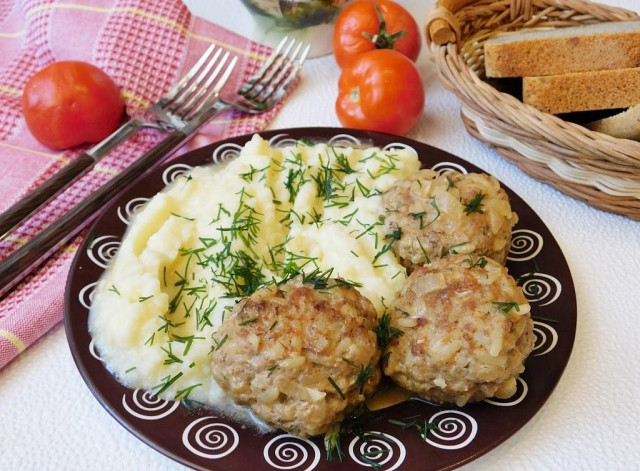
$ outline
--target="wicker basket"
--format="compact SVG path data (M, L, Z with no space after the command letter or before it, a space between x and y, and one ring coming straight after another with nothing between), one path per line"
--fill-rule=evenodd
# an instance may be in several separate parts
M433 54L441 82L459 97L464 124L471 134L496 148L499 153L535 178L552 185L561 191L601 209L625 215L640 221L640 142L615 138L589 130L581 126L542 112L493 87L481 79L484 75L483 45L485 40L503 32L517 30L524 27L560 27L608 21L622 21L640 19L639 14L626 10L593 3L585 0L440 0L427 19L426 28L427 41Z

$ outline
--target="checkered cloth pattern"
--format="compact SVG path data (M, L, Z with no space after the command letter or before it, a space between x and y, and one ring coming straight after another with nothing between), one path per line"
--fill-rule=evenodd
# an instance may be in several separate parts
M29 133L21 113L21 93L28 79L43 67L60 60L79 60L92 63L110 75L121 88L129 116L155 102L184 75L212 42L226 48L238 57L239 62L226 89L231 92L258 69L271 50L218 26L194 17L180 0L85 0L81 2L52 0L0 0L0 212L6 209L79 155L80 148L59 152L43 147ZM80 241L79 237L57 253L40 269L20 284L0 305L0 369L59 322L63 316L63 295L69 268ZM159 131L145 130L137 134L119 147L88 173L0 244L0 260L4 258L97 189L163 138ZM262 130L278 109L254 117L232 111L214 118L189 145L193 147L224 138Z

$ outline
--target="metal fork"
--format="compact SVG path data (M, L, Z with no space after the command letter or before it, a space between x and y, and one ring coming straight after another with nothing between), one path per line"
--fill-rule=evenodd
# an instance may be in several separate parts
M152 107L148 110L152 117L146 121L139 119L136 125L157 127L172 131L163 141L103 186L0 263L0 299L4 298L21 280L71 239L96 216L98 209L152 166L178 148L200 127L222 110L232 108L252 113L264 112L275 106L282 98L297 76L310 48L290 43L285 39L265 63L257 74L244 83L230 101L222 102L219 98L219 93L229 77L235 64L234 59L217 81L209 75L204 84L210 82L213 87L208 94L197 87L192 87L194 80L198 81L210 59L200 59L190 72L194 72L187 81L178 83L181 87L194 88L191 93L182 92L180 87L175 96L171 96L176 87L165 96L166 102L158 102L157 108ZM86 153L102 155L101 143ZM178 97L182 95L190 97L181 101ZM217 58L213 56L212 61L217 64ZM217 66L218 74L223 67ZM133 125L126 122L123 127ZM204 54L210 56L212 51Z
M223 86L231 74L237 61L235 56L224 69L230 55L227 51L220 60L223 49L217 49L214 55L215 46L211 45L203 55L178 84L156 103L142 113L126 122L109 136L64 167L44 183L0 215L0 240L6 238L18 225L67 188L112 150L142 127L154 127L168 132L181 131L185 136L190 134L193 127L203 124L209 113L203 113L218 97Z
M281 100L298 73L308 54L310 46L303 47L302 43L284 38L257 74L251 77L237 92L234 101L224 102L219 100L219 93L238 60L234 57L227 68L222 71L229 58L229 52L211 45L184 77L165 95L160 100L125 123L112 134L67 165L33 192L29 194L0 215L0 240L4 239L26 219L66 189L113 149L143 127L151 127L172 133L178 131L188 137L216 114L230 107L249 113L259 113L271 109ZM220 79L215 81L222 72Z
M264 112L274 107L284 96L287 90L297 76L300 69L308 56L311 46L285 37L281 41L267 61L263 65L259 71L240 87L233 101L220 100L214 105L220 109L232 108L251 114Z

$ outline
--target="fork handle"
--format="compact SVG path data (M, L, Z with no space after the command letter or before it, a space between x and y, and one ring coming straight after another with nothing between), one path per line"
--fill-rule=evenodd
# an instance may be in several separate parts
M66 165L44 183L10 207L0 215L0 240L4 239L24 221L66 189L85 173L106 154L140 128L141 122L135 118L126 122L109 136L88 151L83 153L74 161Z
M182 132L174 131L155 147L138 159L126 169L114 177L84 200L21 247L12 253L0 263L0 299L4 298L16 285L56 251L71 239L97 215L102 207L117 194L124 189L147 170L177 149L179 145L186 140L186 135Z

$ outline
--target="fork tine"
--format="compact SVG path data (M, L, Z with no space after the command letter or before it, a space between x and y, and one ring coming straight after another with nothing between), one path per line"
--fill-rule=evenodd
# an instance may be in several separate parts
M307 58L311 48L311 44L308 44L303 51L297 63L293 68L289 75L284 82L280 87L280 89L282 92L286 91L298 74Z
M206 64L193 80L192 78L191 84L187 87L185 86L181 92L177 93L173 100L167 103L170 112L175 112L185 104L185 102L189 102L194 95L198 93L203 83L218 60L223 51L222 49L218 49L211 59Z
M210 75L206 82L200 89L184 107L179 115L182 119L193 111L198 112L202 107L197 107L198 103L202 104L205 100L201 100L205 95L213 91L211 87L229 58L230 52L227 51L218 64L214 71Z
M202 110L210 107L217 98L223 87L226 83L234 69L238 60L238 56L234 56L221 77L217 81L209 95L193 110L193 114L197 114ZM229 56L229 52L227 52L217 70L215 75L217 75L224 64Z
M200 58L181 80L165 95L160 100L158 103L161 106L174 100L176 96L193 78L213 52L215 48L215 44L211 44Z
M260 69L244 84L242 88L247 88L247 90L261 77L267 72L281 52L290 37L285 36L280 42L276 48Z
M267 68L263 67L260 75L256 74L256 78L249 81L246 86L241 89L238 93L248 98L259 94L266 83L270 82L274 76L286 60L296 42L295 38L292 38L290 43L285 47L283 52L281 53L274 51L269 61L271 65Z
M252 100L257 102L268 108L274 106L277 101L279 101L294 80L297 76L310 51L311 45L307 45L302 51L299 58L297 57L303 44L301 43L296 49L290 61L282 69L277 78L270 83L265 85L266 93L261 93L256 96Z
M177 112L180 108L180 112L176 114L182 118L184 118L210 89L214 81L219 74L222 68L228 59L230 53L227 51L219 62L218 59L223 50L219 48L218 52L211 61L208 66L205 75L199 78L204 79L207 74L208 76L203 85L202 80L194 83L193 90L182 100L175 107L172 111ZM211 68L217 63L218 61L217 67L210 73Z
M279 86L289 71L293 69L293 64L301 49L304 43L299 43L293 52L291 58L285 58L282 65L279 70L278 74L271 80L264 82L257 92L244 95L248 98L263 102L267 100Z

